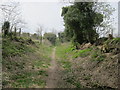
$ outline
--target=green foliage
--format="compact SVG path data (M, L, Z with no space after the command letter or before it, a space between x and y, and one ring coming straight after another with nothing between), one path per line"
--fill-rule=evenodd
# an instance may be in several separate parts
M59 32L58 35L59 41L62 43L66 42L67 40L64 32Z
M44 38L48 39L54 46L56 43L56 35L52 33L45 33L44 36Z
M89 49L78 50L74 51L73 59L74 58L81 57L85 57L89 55L90 55L91 48L87 48Z
M32 39L38 39L38 35L35 33L31 35Z
M56 55L58 58L59 60L60 58L59 62L61 66L65 69L70 69L71 68L71 64L68 60L68 58L67 54L72 51L73 47L71 50L72 45L68 45L67 43L64 45L60 45L56 47Z
M75 46L74 45L70 45L70 46L67 47L69 48L66 48L65 52L68 53L73 51L76 50Z
M103 20L103 15L99 13L94 11L92 8L94 7L94 3L92 2L75 2L73 5L65 7L62 8L62 15L64 20L65 26L65 33L68 38L72 39L75 44L76 42L82 44L84 42L88 42L92 43L98 38L98 34L97 34L95 29L93 28L95 27L100 25L100 24Z
M4 32L4 36L7 36L9 34L10 22L9 21L5 21L2 27L2 31Z
M60 45L56 47L56 56L59 58L64 59L62 60L67 59L66 53L69 49L67 48L71 46L68 46L68 44L64 45ZM68 50L67 51L67 49L68 49Z

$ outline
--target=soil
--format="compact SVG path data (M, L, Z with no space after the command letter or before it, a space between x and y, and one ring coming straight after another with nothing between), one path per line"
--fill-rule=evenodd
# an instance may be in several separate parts
M56 48L53 48L53 51L51 57L52 58L51 65L49 68L48 72L48 76L46 84L46 88L56 88L57 87L57 83L59 79L58 77L58 75L59 77L58 72L57 68L58 69L57 63L55 59L55 54Z

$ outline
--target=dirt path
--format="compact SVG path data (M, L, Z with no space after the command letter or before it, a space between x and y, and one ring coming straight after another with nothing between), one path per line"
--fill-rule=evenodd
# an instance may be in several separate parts
M55 58L55 54L56 48L54 48L52 54L51 59L52 57L51 65L48 72L48 76L46 84L46 88L56 88L57 86L58 77L57 68L57 64Z

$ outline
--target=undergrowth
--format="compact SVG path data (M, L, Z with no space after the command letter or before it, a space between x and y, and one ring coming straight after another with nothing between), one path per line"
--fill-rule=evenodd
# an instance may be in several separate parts
M35 51L31 48L29 48L31 47L23 43L19 42L12 41L8 39L3 39L2 46L2 52L3 58L12 56L16 56L17 55L22 56L22 54L29 52Z

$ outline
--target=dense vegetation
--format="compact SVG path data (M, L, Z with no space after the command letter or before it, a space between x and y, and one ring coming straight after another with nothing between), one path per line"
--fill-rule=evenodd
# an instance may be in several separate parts
M94 3L92 2L87 2L89 3L83 2L80 3L76 2L75 1L74 5L69 6L67 7L63 7L62 16L64 17L65 27L65 31L68 36L69 34L69 38L72 38L74 43L78 43L82 44L84 42L88 42L92 43L98 38L98 34L97 34L95 29L93 28L95 27L99 25L100 25L100 24L103 20L103 15L94 11L93 9L94 7Z

